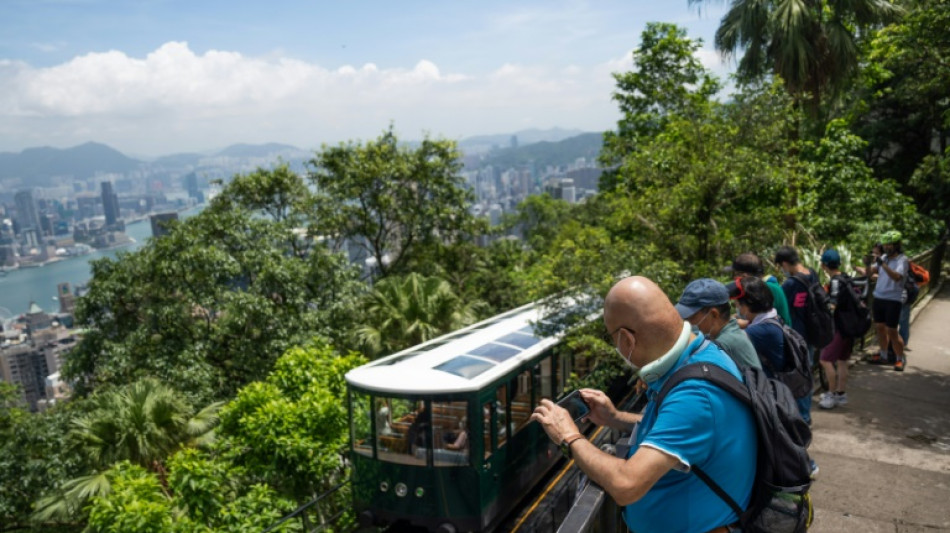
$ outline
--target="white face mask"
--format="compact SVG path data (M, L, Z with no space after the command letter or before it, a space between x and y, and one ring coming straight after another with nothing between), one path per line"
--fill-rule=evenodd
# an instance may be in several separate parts
M691 330L695 333L702 333L702 331L700 327L709 316L711 312L711 309L708 309L703 318L696 324L695 325L691 325Z
M630 350L627 356L624 355L619 347L620 341L619 336L615 345L615 349L617 353L628 367L630 367L635 374L639 369L631 360L633 350L634 350L636 342L636 337L632 334L633 340L632 345ZM617 329L619 334L624 328Z

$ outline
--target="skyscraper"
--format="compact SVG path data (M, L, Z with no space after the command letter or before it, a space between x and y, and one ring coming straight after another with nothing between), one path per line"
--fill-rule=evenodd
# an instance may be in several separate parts
M103 207L107 227L115 225L119 218L119 206L117 196L113 190L111 182L101 182L101 191Z
M17 220L21 234L31 229L36 231L38 236L40 233L40 223L36 203L30 190L24 190L15 194L15 201L17 212Z

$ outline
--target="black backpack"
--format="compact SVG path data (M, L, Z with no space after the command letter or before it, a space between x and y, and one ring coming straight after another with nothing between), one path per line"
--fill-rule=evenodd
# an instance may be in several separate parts
M751 408L756 427L757 439L757 459L755 480L749 506L745 510L699 467L693 464L690 469L740 517L741 530L746 533L799 533L807 531L814 515L809 492L811 467L807 449L811 441L810 427L800 416L796 402L788 388L776 380L768 378L761 369L749 367L740 368L746 383L741 382L727 371L711 363L700 362L686 365L674 372L664 385L655 400L657 413L663 400L673 387L687 379L704 379L725 390Z
M784 324L775 318L770 318L763 321L779 326L782 330L783 336L783 349L785 361L785 369L775 369L767 357L759 357L762 363L776 379L786 385L792 393L794 398L801 398L811 395L813 391L813 384L807 342L800 334L789 326Z
M838 280L841 285L838 292L837 305L834 315L836 329L845 337L854 339L863 337L872 326L872 318L865 302L861 300L851 278L843 274L839 274L832 278Z
M805 313L806 337L807 343L819 349L823 348L830 343L834 335L834 320L830 304L830 298L822 286L816 281L812 281L800 274L796 274L791 277L806 287L807 295Z

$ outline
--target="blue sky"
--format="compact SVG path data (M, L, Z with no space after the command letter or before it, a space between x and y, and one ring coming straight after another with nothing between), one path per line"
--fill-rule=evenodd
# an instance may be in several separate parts
M681 24L691 37L705 40L699 59L721 77L732 68L712 50L711 39L724 9L722 2L711 2L700 10L684 1L559 0L418 2L409 0L377 2L149 0L0 0L0 152L39 146L69 147L89 141L103 142L130 154L145 156L216 149L238 142L284 142L311 150L325 143L374 138L392 122L402 139L418 139L424 134L453 138L557 127L596 131L612 128L619 115L610 97L615 85L610 73L631 69L630 54L649 20Z

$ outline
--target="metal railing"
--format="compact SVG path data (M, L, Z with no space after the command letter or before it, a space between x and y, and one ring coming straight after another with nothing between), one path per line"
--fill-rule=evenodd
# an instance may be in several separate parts
M332 516L318 520L317 524L313 527L309 514L316 510L319 511L318 507L320 503L329 498L344 488L349 484L349 479L339 484L308 502L300 506L292 512L285 516L262 532L263 533L270 533L277 530L282 525L294 519L300 520L304 530L308 533L317 533L331 527L335 526L337 521L345 514L346 510L345 508L336 511Z

